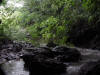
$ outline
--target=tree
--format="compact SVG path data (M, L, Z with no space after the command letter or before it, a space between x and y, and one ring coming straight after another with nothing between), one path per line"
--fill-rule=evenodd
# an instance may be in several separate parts
M84 29L83 30L84 25L88 26L86 27L93 26L100 21L100 16L99 11L100 13L99 3L100 1L98 0L63 0L21 0L22 2L22 4L20 9L18 5L18 4L20 0L19 0L14 3L18 3L17 4L10 5L8 8L6 5L4 6L5 8L2 12L6 14L6 16L2 15L1 17L2 17L1 29L3 27L4 34L9 37L15 39L23 39L19 37L21 36L19 35L23 35L23 38L30 41L34 43L38 41L41 43L41 40L47 42L51 41L51 40L55 42L60 44L64 44L70 36L69 33L73 31L71 30L76 30L74 29L78 27L79 31L83 31ZM25 6L22 7L22 5L23 5ZM17 5L15 6L13 5ZM20 31L21 30L23 31Z

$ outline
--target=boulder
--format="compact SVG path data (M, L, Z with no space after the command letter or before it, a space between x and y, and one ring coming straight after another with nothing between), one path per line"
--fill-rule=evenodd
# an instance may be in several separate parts
M30 71L30 75L57 75L55 74L60 75L58 74L62 73L66 71L66 65L62 63L56 61L47 57L44 55L40 55L42 54L38 55L26 55L22 56L22 57L25 62L25 69Z
M46 57L53 58L54 58L54 54L52 50L48 47L37 47L36 49L35 47L33 53L36 55L40 55L38 54L45 55Z
M56 57L55 58L60 61L63 62L75 62L80 60L81 58L81 53L77 50L73 48L69 48L64 46L58 46L52 49L54 50L51 50L55 53Z
M93 62L88 62L81 67L80 71L80 75L100 75L100 60L98 61L93 61L95 62L91 61Z

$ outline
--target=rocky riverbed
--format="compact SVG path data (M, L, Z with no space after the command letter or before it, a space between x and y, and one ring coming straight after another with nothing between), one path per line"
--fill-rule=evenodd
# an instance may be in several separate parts
M32 44L23 42L17 42L13 41L13 42L9 40L2 42L0 48L0 75L42 75L40 74L45 75L99 75L100 73L100 51L98 50L85 49L79 48L71 48L63 46L47 47L48 46L40 47L34 47Z

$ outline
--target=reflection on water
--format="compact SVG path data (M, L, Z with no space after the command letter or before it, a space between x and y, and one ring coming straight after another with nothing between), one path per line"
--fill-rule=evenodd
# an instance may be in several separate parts
M29 72L25 71L24 68L24 63L22 59L18 60L13 60L3 64L2 63L2 67L6 74L7 75L29 75Z

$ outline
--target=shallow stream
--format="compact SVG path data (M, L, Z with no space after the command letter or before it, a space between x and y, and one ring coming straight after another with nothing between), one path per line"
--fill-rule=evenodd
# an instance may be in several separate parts
M70 63L70 65L67 69L67 73L60 74L63 75L80 75L78 74L80 69L83 64L84 66L84 63L91 61L97 61L100 57L100 51L96 50L85 49L77 48L81 53L82 55L82 60L80 62L74 63ZM8 75L29 75L29 72L24 69L24 64L25 64L23 60L21 59L17 60L13 60L5 63L1 65L3 70L4 70L5 74Z

